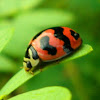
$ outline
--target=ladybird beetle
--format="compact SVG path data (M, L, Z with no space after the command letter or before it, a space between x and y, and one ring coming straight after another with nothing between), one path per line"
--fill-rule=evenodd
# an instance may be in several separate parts
M49 28L44 30L40 32L31 40L27 49L25 55L24 59L23 64L25 70L31 72L31 73L38 67L39 70L40 68L38 66L41 62L46 64L48 62L50 63L54 61L58 61L63 58L67 56L72 53L78 48L80 47L82 43L82 39L80 38L79 34L70 28L66 27L52 27L54 28Z

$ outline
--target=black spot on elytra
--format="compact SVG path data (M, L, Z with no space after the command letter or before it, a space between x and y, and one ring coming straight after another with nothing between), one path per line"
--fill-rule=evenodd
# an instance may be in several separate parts
M55 31L54 36L59 39L63 41L64 41L64 43L63 48L66 53L69 54L73 51L73 48L71 48L70 40L68 38L68 36L67 38L64 34L63 36L63 31L64 29L60 27L54 27L52 28L47 28L49 29L53 29ZM33 39L33 40L37 38L41 33L42 35L42 32L45 32L43 31L48 30L46 29L42 31L38 33ZM49 47L48 49L48 53L50 53ZM45 41L46 43L46 40ZM49 45L49 42L48 43ZM42 45L42 44L41 43L41 45ZM55 49L56 49L56 48L55 47ZM51 52L51 54L52 54L52 53Z
M70 40L68 38L68 36L67 38L64 34L63 36L63 31L64 29L60 27L55 27L51 29L55 30L54 36L59 39L63 41L64 41L64 43L63 47L64 51L68 54L70 54L73 50L71 47Z
M77 40L79 38L79 34L74 32L73 30L70 30L72 36Z
M33 41L34 40L41 34L43 33L41 32L44 32L46 30L48 29L46 29L40 32L36 35L33 37Z
M42 37L40 41L40 45L41 49L49 51L48 52L48 54L55 55L56 55L57 51L55 47L51 46L49 43L49 37L47 36L43 37Z
M27 67L31 69L32 67L31 62L29 60L27 63Z

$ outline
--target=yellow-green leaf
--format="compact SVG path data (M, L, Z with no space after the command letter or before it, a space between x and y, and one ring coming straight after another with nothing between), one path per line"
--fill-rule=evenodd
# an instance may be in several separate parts
M17 13L19 11L21 11L26 10L30 8L35 7L39 4L42 3L40 2L44 0L0 0L0 16L7 16Z
M13 34L14 29L12 28L10 28L0 27L0 53L2 50L11 38Z
M54 86L52 87L48 87L36 90L24 93L16 96L8 100L71 100L71 95L70 91L66 88L58 86Z
M20 71L10 79L6 85L1 89L0 93L1 97L3 94L3 96L7 96L9 94L17 88L27 81L31 78L40 73L40 70L37 71L33 73L35 74L33 75L29 73L24 71L24 69L23 69ZM80 57L85 55L89 53L93 50L91 46L86 44L82 45L82 47L80 49L75 52L74 53L74 54L66 58L66 61L69 61ZM48 68L48 67L49 66L45 67Z

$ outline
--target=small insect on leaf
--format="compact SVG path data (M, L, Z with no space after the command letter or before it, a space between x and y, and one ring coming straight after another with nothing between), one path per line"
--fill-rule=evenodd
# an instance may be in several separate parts
M44 30L40 32L35 36L32 39L30 43L29 41L29 45L26 51L23 63L23 66L26 71L31 73L36 69L38 70L42 68L38 67L39 65L42 66L42 64L47 64L45 63L51 62L51 63L57 60L59 60L63 58L63 57L67 57L68 55L73 53L74 51L80 47L82 43L82 38L81 40L80 35L70 28L66 27L51 27L53 28L49 28Z

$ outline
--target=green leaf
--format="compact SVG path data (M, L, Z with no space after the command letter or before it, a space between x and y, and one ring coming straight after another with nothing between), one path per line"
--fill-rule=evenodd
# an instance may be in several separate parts
M16 96L8 100L23 100L21 99L26 100L71 100L71 94L69 90L63 87L55 86L53 87L48 87L36 90L24 93Z
M13 28L10 28L0 27L0 53L2 50L11 38L13 34Z
M83 56L86 55L92 51L93 51L93 48L91 46L87 44L83 44L79 49L80 50L75 51L75 53L74 53L70 56L63 61L69 61Z
M17 67L17 65L13 62L15 61L13 61L4 55L2 53L0 56L0 72L15 72Z
M62 10L52 9L41 9L37 10L34 10L32 13L31 11L23 14L17 17L19 18L15 19L18 21L22 21L27 22L27 19L29 23L30 22L34 25L39 27L46 28L56 26L68 25L74 21L75 20L75 16L71 13L67 11L66 12ZM24 20L21 20L22 19Z
M14 57L18 57L21 60L24 55L24 54L29 42L34 36L35 35L40 32L40 31L50 27L57 26L62 26L70 24L74 19L72 14L70 13L57 10L50 9L46 10L44 9L40 10L40 9L33 12L28 12L19 16L13 21L13 25L15 28L15 33L11 41L8 45L3 51L5 52L3 53L9 54ZM16 43L16 48L11 48L15 46ZM24 40L23 38L24 36Z
M0 0L0 16L6 16L14 14L18 12L19 11L21 11L26 10L30 8L35 7L39 4L42 3L40 2L44 0Z
M3 48L4 50L4 47L8 46L6 45L7 43L10 44L8 43L12 36L13 36L14 30L10 24L6 21L1 21L0 24L0 52L1 52ZM15 66L16 66L14 62L7 57L1 53L0 56L0 72L14 72L16 68L12 67Z
M85 12L87 9L87 12L91 11L91 13L92 13L96 12L95 13L100 10L100 2L99 1L91 0L93 1L89 0L88 1L86 0L82 1L78 0L77 1L73 0L69 3L71 3L70 7L75 10L78 9L73 7L75 5L79 7L79 10L77 11L81 12L79 11L84 12L82 11L83 7ZM88 8L88 10L85 6L84 8L84 5L89 7Z
M4 86L0 92L1 97L7 96L9 94L17 88L27 81L31 78L38 74L39 72L40 74L40 70L39 70L33 73L35 74L33 75L29 73L24 71L24 69L23 69L20 71L10 79L6 85ZM74 53L74 54L66 58L66 61L69 61L80 57L85 55L89 53L93 50L91 46L86 44L83 44L85 45L81 45L83 46L78 50L75 52ZM43 69L44 71L47 67L48 69L48 66L44 69Z

